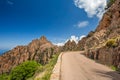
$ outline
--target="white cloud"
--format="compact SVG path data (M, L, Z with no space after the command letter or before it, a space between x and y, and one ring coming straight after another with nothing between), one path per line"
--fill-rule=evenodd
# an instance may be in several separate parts
M100 20L102 16L105 11L105 7L106 7L107 0L74 0L74 2L75 6L81 9L85 9L83 10L87 13L88 17L92 17L95 16L99 18Z
M79 37L81 38L78 40L80 40L85 37L87 36L83 35Z
M79 28L85 27L90 23L87 21L81 21L83 22L78 22L77 25L74 25Z
M69 40L72 41L76 41L74 42L78 43L78 37L77 37L74 35L73 34Z
M72 41L76 41L74 42L78 43L78 41L82 39L82 38L86 36L84 35L80 36L80 38L74 35L72 35L72 36L64 41L65 42L54 43L54 45L61 46L63 46L68 40Z

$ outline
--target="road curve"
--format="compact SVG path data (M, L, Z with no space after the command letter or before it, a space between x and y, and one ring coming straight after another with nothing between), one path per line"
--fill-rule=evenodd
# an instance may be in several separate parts
M60 80L120 80L120 74L101 64L97 63L94 61L85 57L85 56L80 53L82 52L65 52L65 54L64 52L62 56L61 69L61 74L60 72L61 77Z

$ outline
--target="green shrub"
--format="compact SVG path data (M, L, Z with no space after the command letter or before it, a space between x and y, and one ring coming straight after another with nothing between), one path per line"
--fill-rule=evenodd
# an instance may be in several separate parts
M14 68L11 72L10 77L11 80L26 80L28 78L32 77L35 73L35 72L38 68L38 67L41 65L34 61L27 61L25 62L24 62L18 66Z
M3 75L0 75L0 80L10 80L10 79L9 75L5 74L1 74Z
M106 46L109 47L116 47L117 45L116 40L115 39L111 39L107 41Z
M111 68L112 70L117 71L117 67L116 67L112 65Z

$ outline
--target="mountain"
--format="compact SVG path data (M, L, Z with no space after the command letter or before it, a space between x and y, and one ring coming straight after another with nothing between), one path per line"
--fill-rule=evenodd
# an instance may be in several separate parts
M70 41L70 40L62 47L62 51L68 51L79 50L83 50L85 51L84 55L95 60L100 63L110 66L114 66L115 67L120 71L120 0L114 0L112 4L111 2L108 8L104 14L95 31L90 31L88 35L78 42L78 44L74 44L76 43Z
M25 46L18 46L11 50L5 53L0 56L0 74L4 73L8 73L12 70L11 69L20 64L28 60L34 60L44 65L45 64L47 63L52 56L52 55L57 53L58 52L58 48L51 43L51 42L46 39L47 38L43 36L39 39L36 39L32 41L32 42Z
M75 51L77 49L77 45L75 41L74 40L70 41L72 40L68 40L64 45L61 50L62 51Z
M70 51L79 50L83 50L85 51L84 55L97 61L103 64L105 64L111 66L111 65L116 67L119 71L120 69L120 0L115 0L115 2L108 8L103 16L103 17L99 23L99 24L95 31L91 31L87 36L78 42L78 44L75 43L75 41L70 41L70 40L62 47L60 47L61 51ZM0 74L4 73L8 73L12 70L11 69L27 60L34 60L44 65L45 64L47 63L52 56L52 55L57 53L59 50L59 48L55 46L49 41L45 38L47 37L42 36L40 39L36 39L32 41L32 42L25 46L18 46L11 50L7 52L6 52L0 56Z
M115 2L108 8L103 16L102 20L100 21L98 26L95 31L92 31L87 35L88 36L79 41L78 46L79 50L85 50L85 55L99 62L110 66L112 65L119 69L120 71L120 0L115 0Z
M9 50L10 49L0 49L0 55Z

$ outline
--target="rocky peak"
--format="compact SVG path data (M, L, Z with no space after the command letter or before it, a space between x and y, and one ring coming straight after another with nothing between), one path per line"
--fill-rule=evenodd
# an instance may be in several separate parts
M108 29L110 27L114 27L120 25L120 0L115 0L115 1L111 6L111 7L107 9L107 10L103 16L103 17L98 26L96 30L97 31L99 31L103 29Z
M38 49L36 48L41 48L39 47L46 44L50 44L48 45L50 46L54 45L49 41L47 39L45 36L43 36L39 39L32 40L32 42L27 46L29 47ZM47 45L47 47L48 47L48 46Z
M75 51L77 49L77 45L75 41L74 40L70 41L72 40L68 40L63 47L63 51Z
M85 45L84 46L91 48L93 48L99 45L99 47L105 45L102 43L106 42L106 40L117 37L120 35L120 0L115 0L113 4L107 9L102 18L101 21L100 21L98 26L94 32L92 31L89 33L84 42L85 42ZM83 40L80 41L80 42L81 43Z
M31 44L32 43L38 42L41 43L45 43L49 42L45 36L43 36L38 39L32 40Z
M49 42L45 36L42 36L39 40L40 43L43 44L48 43L52 44L50 41Z
M85 38L80 41L79 40L78 47L80 49L85 49L85 55L93 59L94 59L99 62L107 65L112 65L116 67L120 72L120 0L115 0L115 1L106 11L103 16L103 17L99 23L98 27L96 29L94 32L90 32L86 38ZM111 47L106 45L108 43L112 45ZM113 41L113 43L110 42L111 38ZM116 44L117 46L113 47L115 46L112 44Z
M48 41L46 37L42 36L40 39L36 39L34 40L29 44L25 46L18 46L11 50L7 52L0 56L0 74L5 73L9 73L13 67L14 67L20 64L25 61L30 60L34 60L42 64L46 64L52 56L53 54L57 53L58 49L57 47L53 45L50 41Z
M46 37L44 36L43 36L39 39L42 41L48 41Z

